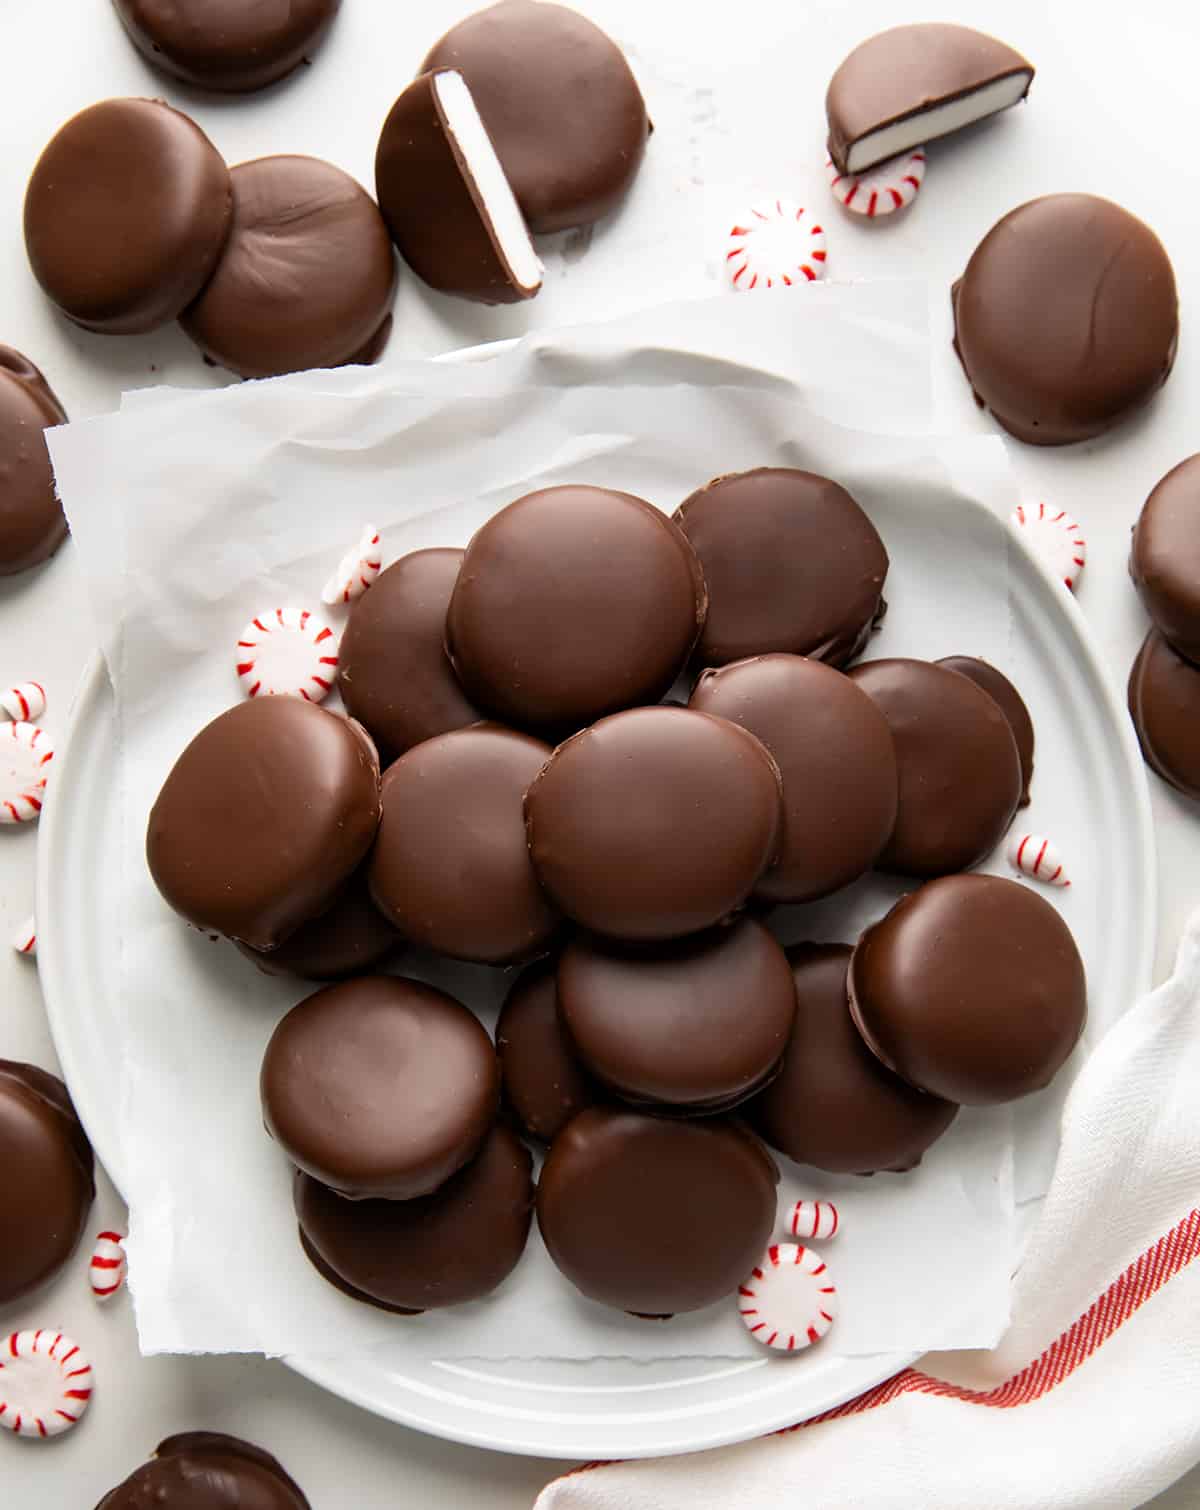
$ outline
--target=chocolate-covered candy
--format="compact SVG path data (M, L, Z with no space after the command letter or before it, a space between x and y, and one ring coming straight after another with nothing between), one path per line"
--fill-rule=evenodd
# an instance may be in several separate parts
M427 549L410 553L389 566L353 605L339 647L338 686L347 710L369 730L384 757L390 760L423 741L478 721L485 716L472 705L459 683L444 646L446 612L465 552L454 549Z
M1029 444L1058 445L1084 440L1111 429L1154 395L1168 378L1178 343L1178 303L1173 268L1158 238L1145 224L1113 202L1087 194L1055 194L1028 202L1003 217L981 241L952 292L956 350L977 399L1006 431Z
M232 169L233 217L230 235L211 279L180 319L184 330L210 359L244 377L266 377L315 368L328 368L379 356L390 329L396 262L386 227L373 200L352 177L328 162L307 156L279 155L243 163Z
M504 0L460 21L429 51L420 72L449 68L462 71L524 215L533 232L552 232L593 222L615 208L624 196L639 167L650 127L641 93L621 50L587 18L562 6L531 0Z
M573 1043L589 1070L627 1101L704 1112L727 1110L758 1090L777 1070L796 1010L795 990L784 950L759 922L743 919L727 927L674 943L635 949L578 936L567 945L558 963L557 980L560 1015Z
M271 1454L239 1438L215 1432L192 1432L175 1435L160 1443L151 1460L137 1469L102 1499L95 1510L227 1510L311 1510L306 1495Z
M955 24L923 23L896 27L866 39L847 56L831 79L827 92L828 150L840 173L861 173L876 164L1005 109L1025 99L1034 75L1033 66L1011 47L986 34Z
M25 242L32 270L47 295L69 318L88 329L117 334L147 332L177 317L200 291L212 273L231 226L232 194L229 172L221 156L193 120L161 101L116 97L91 106L70 119L45 148L30 178L24 205Z
M304 61L321 42L339 8L340 0L288 0L287 4L247 4L245 0L114 0L115 8L136 48L153 68L197 87L232 93L256 91L289 74Z
M737 725L712 715L669 706L634 709L602 720L561 745L527 793L526 810L530 851L542 886L564 913L599 934L634 940L677 938L723 920L743 903L776 855L783 818L778 768L761 743Z
M759 1259L775 1225L777 1169L761 1143L738 1124L717 1118L686 1122L617 1109L592 1108L579 1114L556 1139L543 1166L537 1193L538 1225L552 1260L571 1283L594 1301L643 1316L666 1316L698 1310L730 1296Z
M509 303L532 297L541 286L543 270L510 185L463 77L454 69L421 74L396 100L381 130L375 161L377 199L394 243L413 271L434 289L490 304Z
M988 662L969 656L951 656L940 659L936 664L965 676L990 695L1007 718L1016 743L1022 771L1022 793L1020 807L1028 806L1034 766L1035 734L1032 718L1019 691L1007 677Z
M744 1108L750 1122L769 1144L797 1162L838 1173L867 1174L882 1170L903 1171L918 1165L924 1152L947 1130L957 1113L955 1104L914 1089L882 1066L862 1041L849 1012L846 975L853 950L840 944L801 944L788 950L798 1002L795 1020L778 1076Z
M770 902L802 902L830 894L870 869L891 837L896 819L899 789L895 748L886 718L870 697L846 676L819 662L784 653L756 657L702 674L693 692L690 707L732 720L759 738L777 762L783 783L784 821L779 857L757 884L755 896Z
M609 713L662 698L686 663L704 621L707 598L699 563L684 534L642 498L604 488L574 485L539 490L516 500L483 525L471 540L451 599L446 624L447 646L468 696L503 719L524 727L571 732Z
M325 1185L352 1199L408 1200L435 1190L476 1153L496 1116L500 1075L492 1043L474 1015L452 996L417 981L374 975L328 987L299 1002L277 1025L264 1054L260 1084L265 1125L293 1163Z
M401 937L371 900L368 883L367 862L363 862L330 909L300 927L275 949L261 950L236 941L238 950L267 974L288 975L323 982L364 973L380 965L400 947Z
M700 664L713 666L768 652L785 651L843 666L861 652L887 608L882 595L889 564L887 550L870 520L847 491L829 478L791 468L761 468L717 478L690 496L673 516L699 555L709 593L708 613L695 655Z
M22 353L0 344L0 576L16 573L38 564L50 557L66 537L68 527L55 491L52 467L43 435L44 428L66 422L66 413L39 370Z
M1129 572L1149 616L1168 641L1183 655L1200 663L1200 454L1179 463L1158 482L1144 504L1133 533Z
M505 964L526 960L545 950L558 927L559 916L541 889L531 864L524 826L524 794L552 753L551 747L530 736L490 723L482 723L428 740L409 751L386 770L382 785L383 817L370 862L370 884L375 903L405 938L443 954L482 963Z
M360 726L301 698L278 696L245 701L218 716L191 741L169 773L149 817L146 851L151 875L166 901L194 926L271 950L330 907L371 846L380 820L379 767L374 747Z
M94 1197L93 1152L63 1082L53 1075L32 1065L0 1059L0 1308L21 1299L54 1277L68 1261L80 1238Z
M526 1134L548 1144L576 1114L600 1099L598 1089L583 1067L559 1017L556 984L556 960L538 962L523 972L510 990L501 1009L496 1029L496 1045L500 1063L505 1104Z
M866 663L849 672L850 678L874 700L887 721L893 737L899 776L899 803L894 831L879 859L877 868L919 877L930 877L967 869L983 860L1003 836L1016 812L1023 790L1021 763L1012 728L995 700L969 679L934 663L896 657Z
M1146 763L1161 777L1185 795L1200 799L1200 668L1180 655L1157 629L1150 630L1134 662L1128 682L1128 706Z
M534 1198L531 1156L511 1130L500 1124L490 1130L477 1156L431 1194L411 1200L369 1200L348 1202L298 1170L294 1178L293 1195L303 1249L323 1277L353 1298L391 1311L409 1314L477 1300L492 1291L513 1271L523 1252L531 1223Z
M1082 1033L1086 1018L1086 985L1083 965L1069 928L1052 906L1022 883L978 874L949 876L927 884L899 901L883 920L865 932L854 951L848 979L851 1012L866 1044L883 1064L917 1088L958 1103L973 1105L1010 1101L1045 1087L1065 1062Z

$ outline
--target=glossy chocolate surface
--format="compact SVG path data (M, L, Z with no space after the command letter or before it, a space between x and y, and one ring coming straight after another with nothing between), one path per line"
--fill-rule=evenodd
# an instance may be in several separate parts
M1133 215L1108 200L1085 194L1055 194L1028 202L1003 217L981 241L952 292L955 326L955 347L977 399L1015 438L1036 445L1060 445L1088 439L1111 429L1153 396L1166 380L1174 362L1178 339L1178 302L1173 267L1155 233Z
M1200 667L1180 656L1157 629L1150 630L1133 664L1128 684L1128 706L1146 763L1160 776L1186 796L1200 799Z
M1160 480L1146 500L1133 533L1129 571L1148 614L1167 640L1186 658L1200 663L1200 454L1179 463Z
M776 855L783 822L779 771L761 743L737 725L711 715L669 706L633 709L600 721L560 746L527 793L526 814L532 862L544 888L565 914L597 933L633 940L665 939L690 934L726 918L743 903Z
M1069 1056L1084 1029L1087 1011L1084 968L1069 928L1054 908L1024 883L978 874L950 876L927 884L898 902L882 921L864 933L854 952L849 975L850 1010L865 1042L884 1065L918 1088L968 1106L1010 1101L1047 1086Z
M447 645L459 677L472 700L518 726L570 733L609 713L662 698L686 663L704 621L707 598L699 563L683 532L644 500L605 488L575 485L539 490L516 500L482 526L471 540L450 603L446 624Z
M1017 745L1007 718L993 698L967 678L934 663L898 658L867 662L851 671L850 678L877 703L892 730L899 775L899 804L895 828L878 861L878 868L918 877L930 877L965 870L989 855L1011 823L1022 796L1022 771Z
M948 1129L958 1111L954 1104L916 1090L884 1068L865 1045L850 1016L846 975L853 950L838 944L800 944L788 950L797 996L797 1013L779 1075L744 1108L748 1119L769 1144L797 1162L838 1173L865 1174L883 1170L901 1172L918 1165L924 1152Z
M308 1498L271 1454L236 1437L210 1432L192 1432L175 1435L158 1444L154 1457L101 1499L96 1510L310 1510Z
M692 694L690 707L735 721L759 738L777 762L783 783L784 823L779 857L756 885L755 895L770 902L800 902L824 896L847 884L872 867L892 835L898 810L898 770L892 735L884 715L868 695L844 675L819 662L790 654L764 655L702 674Z
M882 594L889 564L886 548L870 520L847 491L831 479L793 468L761 468L714 479L689 497L673 515L699 555L709 594L708 613L695 656L699 664L712 666L782 650L843 666L862 651L886 609Z
M506 1106L526 1134L546 1144L552 1141L572 1117L601 1098L600 1090L584 1069L560 1021L556 984L556 961L550 959L527 968L514 983L503 1004L496 1027L496 1042Z
M971 656L951 656L940 659L936 664L965 676L990 695L1000 708L1008 721L1017 745L1022 775L1021 807L1029 805L1034 765L1035 729L1027 707L1017 688L1003 673L986 661Z
M560 918L539 885L529 855L524 824L524 794L552 753L551 747L529 736L489 722L428 739L387 768L382 785L383 818L370 861L370 886L375 903L406 939L451 957L493 964L518 963L546 951Z
M265 949L275 947L330 907L374 841L380 815L379 768L373 745L358 725L299 698L279 695L246 701L218 716L190 742L168 776L149 817L146 860L164 900L195 926Z
M290 975L318 982L328 982L374 970L402 947L401 937L371 900L365 861L357 870L332 906L318 917L302 925L274 950L259 950L237 941L238 950L268 975Z
M40 371L17 350L0 344L0 576L16 573L38 564L50 557L66 537L67 523L54 489L53 473L43 434L45 428L67 421L65 412Z
M149 331L177 317L203 287L214 268L229 231L232 206L230 175L222 157L193 120L161 101L119 97L92 105L69 120L46 147L33 171L24 200L24 234L30 265L43 290L68 317L88 329L119 334Z

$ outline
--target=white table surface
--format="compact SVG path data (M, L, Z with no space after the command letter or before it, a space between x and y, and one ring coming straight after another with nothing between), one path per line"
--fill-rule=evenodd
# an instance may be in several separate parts
M786 194L822 207L834 277L927 274L941 343L937 381L944 426L984 431L949 349L948 287L979 238L1004 211L1039 193L1078 188L1115 197L1153 224L1171 252L1181 287L1185 326L1177 370L1152 408L1106 440L1067 450L1011 449L1027 493L1073 511L1086 529L1090 559L1079 595L1116 680L1122 685L1145 625L1126 575L1127 533L1150 486L1173 464L1200 447L1200 369L1189 322L1200 274L1194 99L1199 26L1175 0L1148 0L1120 10L1082 0L975 0L919 6L920 18L964 21L994 31L1031 56L1039 71L1029 106L932 150L925 188L910 214L871 228L850 220L829 200L823 177L823 88L831 70L857 39L913 14L884 0L845 6L834 0L742 0L734 7L656 0L583 0L582 7L627 46L657 125L636 191L615 224L553 242L547 288L530 306L494 311L432 296L402 273L392 355L428 354L542 325L590 318L695 288L703 266L702 218L730 192ZM123 389L161 381L201 387L221 382L175 328L137 339L92 336L66 325L41 298L25 262L19 219L24 183L42 145L70 113L108 94L159 94L193 113L231 162L283 150L327 156L370 185L377 126L430 43L468 8L469 0L427 0L419 7L350 0L315 66L265 96L226 100L201 97L155 76L137 58L104 0L60 0L20 6L11 1L0 11L0 96L5 102L4 152L0 153L0 337L37 361L75 418L111 410ZM275 1364L253 1359L140 1359L125 1297L101 1312L89 1295L82 1250L53 1287L0 1317L5 1328L54 1324L79 1338L94 1362L98 1389L85 1426L50 1446L0 1441L0 1502L14 1510L91 1505L169 1432L200 1427L238 1432L279 1453L320 1510L392 1510L405 1506L518 1510L565 1464L499 1456L419 1436L334 1400ZM91 639L70 543L47 568L0 582L0 686L35 677L49 692L48 727L61 727ZM1185 916L1197 900L1200 815L1152 777L1160 853L1161 905L1158 975L1165 973ZM55 1066L33 966L0 946L0 1056ZM0 830L0 945L32 905L36 833ZM118 1197L102 1177L90 1231L123 1221ZM1166 1510L1200 1504L1200 1470L1157 1502ZM1103 877L1078 877L1103 906Z

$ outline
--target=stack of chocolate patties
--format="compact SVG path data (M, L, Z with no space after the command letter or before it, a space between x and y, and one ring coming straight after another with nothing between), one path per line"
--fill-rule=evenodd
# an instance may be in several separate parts
M775 1224L777 1168L755 1131L789 1157L832 1171L908 1170L952 1122L958 1105L1005 1101L1045 1086L1076 1044L1086 1012L1082 964L1060 915L1022 884L964 872L987 857L1026 796L1033 761L1033 725L1015 688L983 661L874 660L845 672L883 616L888 553L864 511L838 483L800 470L763 469L713 480L668 517L632 494L591 486L554 487L521 497L483 525L465 550L420 550L392 564L353 608L341 645L339 683L351 720L292 698L257 699L219 717L184 752L153 810L150 867L167 900L195 924L232 937L263 965L325 977L372 970L397 940L455 959L524 970L510 986L493 1045L470 1009L419 981L363 973L302 1000L275 1029L261 1070L265 1122L295 1168L295 1201L305 1252L340 1289L393 1310L418 1310L479 1297L508 1275L523 1249L534 1199L530 1157L513 1129L548 1149L536 1197L540 1229L556 1265L588 1297L648 1317L699 1309L732 1292L757 1260ZM775 905L827 898L876 867L926 881L857 942L783 948L763 920ZM462 1245L453 1235L482 1221L489 1243ZM366 729L387 763L381 781Z

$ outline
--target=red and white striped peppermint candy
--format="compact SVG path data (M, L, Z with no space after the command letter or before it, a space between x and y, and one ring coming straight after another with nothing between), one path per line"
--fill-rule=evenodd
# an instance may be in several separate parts
M1086 563L1086 542L1080 525L1062 510L1054 511L1041 502L1034 506L1018 505L1010 517L1010 524L1055 576L1061 580L1073 591Z
M14 1332L0 1343L0 1425L22 1437L50 1439L76 1425L86 1410L92 1393L92 1366L72 1339L49 1328Z
M825 1336L837 1316L837 1293L824 1260L805 1246L787 1243L770 1246L760 1263L738 1291L740 1316L752 1336L769 1348L789 1352L803 1350Z
M37 951L36 924L34 918L31 914L11 935L12 946L17 953L24 956L35 957Z
M359 544L342 558L335 573L328 581L322 593L322 602L327 605L345 604L354 601L372 586L381 569L381 547L380 536L375 526L367 525L363 529Z
M0 724L0 826L36 820L41 813L49 767L54 755L54 739L40 726L24 720Z
M44 714L46 707L46 697L44 689L40 684L32 681L18 684L0 693L0 709L10 719L16 721L35 722Z
M98 1235L89 1264L89 1282L94 1295L100 1301L107 1301L122 1287L126 1274L126 1254L123 1246L124 1238L122 1234L112 1231L104 1231Z
M237 642L236 670L243 689L248 698L263 695L294 695L319 704L332 690L338 657L332 629L318 616L307 609L279 608L256 615L245 628Z
M824 276L827 252L824 229L804 208L790 200L777 199L756 204L731 228L725 262L727 274L734 289L739 291L796 285L817 280Z
M811 1240L830 1240L839 1232L840 1222L838 1208L834 1203L827 1201L799 1200L794 1205L788 1227L792 1237Z
M877 218L888 215L911 204L920 190L924 178L926 161L924 148L918 148L908 153L889 159L860 174L841 174L830 158L826 157L826 169L833 194L846 209L868 218Z
M1042 835L1027 833L1013 835L1008 843L1007 854L1008 861L1018 872L1049 886L1069 887L1071 882L1066 873L1060 852L1052 840Z

